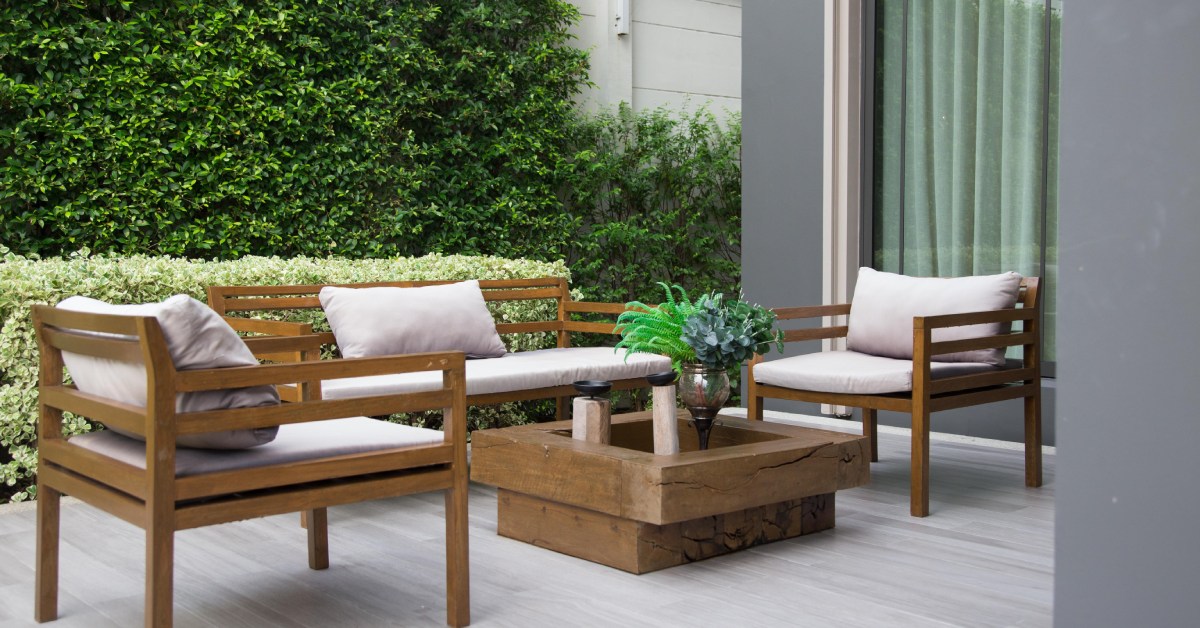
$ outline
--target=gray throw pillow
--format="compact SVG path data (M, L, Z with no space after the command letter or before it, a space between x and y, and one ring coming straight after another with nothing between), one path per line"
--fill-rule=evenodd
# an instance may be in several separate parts
M58 308L83 312L132 316L151 316L156 318L162 330L175 368L182 371L189 370L253 365L259 362L231 327L206 305L186 295L174 295L160 303L128 305L116 305L85 297L71 297L58 304ZM147 404L147 383L145 365L64 352L63 359L72 380L80 391L143 407ZM179 393L176 399L176 411L193 412L219 409L275 405L281 401L274 386L257 386L245 388ZM267 443L274 439L279 427L221 431L177 436L177 446L210 449L242 449ZM115 429L119 433L140 439L138 435Z
M346 358L442 351L462 351L470 357L501 357L507 351L497 332L494 321L486 306L478 281L473 280L458 283L411 288L389 287L348 288L324 286L318 295L342 355Z
M1021 276L1013 271L996 275L953 278L912 277L877 271L866 267L860 269L848 325L847 346L850 350L872 355L911 360L913 355L913 317L997 310L1013 308L1018 296ZM978 325L935 329L931 337L934 342L973 338L997 334L1010 328L1009 324L984 324ZM1003 348L939 355L932 359L941 362L977 362L1001 366L1005 364Z

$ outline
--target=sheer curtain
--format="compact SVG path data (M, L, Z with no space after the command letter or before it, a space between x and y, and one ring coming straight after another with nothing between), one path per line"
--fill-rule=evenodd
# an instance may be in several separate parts
M1060 15L1058 4L1051 11L1049 48L1044 0L876 0L873 228L873 263L877 269L923 276L965 276L1016 270L1024 275L1045 276L1047 360L1053 360L1053 321L1057 252L1057 104Z

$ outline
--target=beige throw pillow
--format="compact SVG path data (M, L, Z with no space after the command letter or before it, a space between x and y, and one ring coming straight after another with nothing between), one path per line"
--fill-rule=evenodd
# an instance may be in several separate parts
M76 296L62 301L57 307L74 311L132 316L151 316L156 318L163 332L171 358L177 371L253 365L258 361L232 328L206 305L182 293L160 303L129 305L115 305L91 298ZM63 359L72 380L80 391L143 407L147 404L147 378L144 364L117 361L64 352ZM181 393L176 396L177 412L194 412L219 409L275 405L281 401L274 386L257 386L245 388ZM274 427L181 435L176 440L177 446L210 449L242 449L267 443L274 439L279 427ZM138 435L110 428L129 437L140 439Z
M462 351L470 357L501 357L507 351L497 332L494 321L486 306L478 281L473 280L459 283L411 288L387 287L352 288L324 287L318 296L344 358L442 351Z
M913 355L913 317L1005 309L1014 307L1018 296L1021 276L1013 271L996 275L953 278L912 277L877 271L866 267L860 269L848 325L847 345L850 350L877 356L911 360ZM1008 324L985 324L935 329L931 337L934 342L973 338L997 334L1010 329ZM933 360L940 362L977 362L1001 366L1005 364L1003 348L937 355Z

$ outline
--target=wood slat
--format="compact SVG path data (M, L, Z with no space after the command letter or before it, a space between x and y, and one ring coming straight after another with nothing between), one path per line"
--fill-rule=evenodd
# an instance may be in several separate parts
M315 333L301 336L279 336L242 338L246 345L255 355L260 357L273 353L289 353L301 351L319 351L324 345L323 338Z
M128 404L80 391L76 389L63 386L39 388L40 403L65 411L74 413L144 437L147 423L145 408Z
M378 450L364 453L250 469L182 477L176 480L177 499L182 500L340 478L444 464L449 464L453 458L453 444L408 447L393 451Z
M284 336L298 336L312 333L312 324L287 321L279 321L253 318L224 316L223 318L235 331Z
M772 311L776 314L777 320L784 320L830 316L845 315L849 314L851 309L851 304L832 304L827 305L792 307L772 308Z
M285 403L274 406L227 409L177 414L177 433L188 434L283 425L354 416L379 416L402 412L414 412L440 409L450 404L453 392L446 390L337 399L307 401L301 404Z
M272 364L183 371L177 373L177 385L180 392L227 389L263 385L290 384L308 381L427 371L439 371L462 367L466 357L460 352L434 352L402 355L339 359L283 364Z
M502 334L527 333L550 332L556 332L561 330L563 325L558 321L537 321L535 322L497 323L496 326L497 333Z
M1001 371L957 376L933 380L930 385L930 393L934 395L963 390L988 387L1019 381L1030 381L1036 377L1036 369L1028 368L1020 368L1018 369L1005 369Z
M796 390L784 388L763 384L759 384L757 388L760 395L764 397L811 402L860 408L866 407L881 410L888 410L900 412L911 412L911 399L904 397L846 394Z
M939 411L955 409L980 404L1019 398L1033 394L1035 385L1040 387L1040 383L1008 386L972 392L954 393L945 397L937 397L930 400L930 411Z
M44 335L48 345L66 352L91 356L101 357L118 361L136 363L144 361L140 346L135 338L126 339L88 335L62 331L50 328L45 328Z
M45 483L63 493L77 498L84 502L141 528L145 528L146 511L144 502L118 491L55 466L49 465L38 470L39 482Z
M91 478L139 499L145 499L146 476L144 470L79 446L73 445L63 440L50 440L38 442L39 453L44 461L48 461L65 469Z
M438 468L430 470L408 471L396 475L317 485L311 488L301 487L268 491L259 496L241 496L231 501L221 500L183 505L176 510L176 529L180 530L259 517L340 505L413 493L444 489L451 485L452 476L450 470Z
M610 314L619 315L627 310L626 305L621 303L601 302L573 301L567 301L564 306L567 312L578 313L587 313Z
M932 359L939 355L962 352L1006 347L1033 343L1036 339L1036 335L1029 332L1025 332L949 341L934 342L930 343L928 356Z
M514 290L500 289L483 291L484 301L511 301L545 299L557 299L561 297L562 293L558 287L551 288L535 288Z
M616 325L613 323L588 322L578 321L564 321L563 327L566 331L573 332L587 333L616 334Z
M225 312L244 311L255 311L289 309L313 309L321 307L318 296L305 296L303 297L266 297L250 299L227 299L224 303Z
M848 327L844 326L838 326L836 327L826 327L809 329L789 330L784 330L784 342L790 342L816 340L822 339L846 337L848 332Z

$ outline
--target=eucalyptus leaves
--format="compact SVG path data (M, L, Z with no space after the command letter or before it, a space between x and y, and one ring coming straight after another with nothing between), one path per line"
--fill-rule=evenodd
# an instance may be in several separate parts
M774 345L782 351L782 332L774 329L775 314L767 309L740 299L725 299L722 293L707 293L692 301L682 287L660 283L665 292L666 301L654 307L637 301L626 303L626 310L617 319L618 330L623 338L616 345L633 353L655 353L670 357L677 372L683 363L695 363L711 369L733 370L756 354L768 353Z

